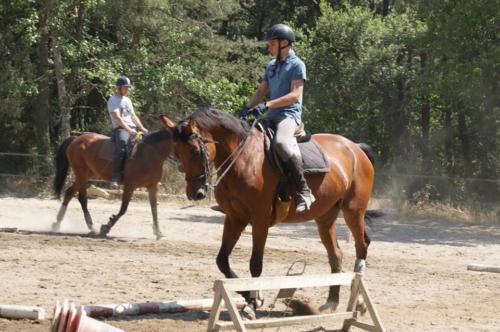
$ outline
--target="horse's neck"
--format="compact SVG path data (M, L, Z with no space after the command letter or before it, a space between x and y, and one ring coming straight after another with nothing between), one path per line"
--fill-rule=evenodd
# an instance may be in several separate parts
M154 158L158 158L160 161L164 161L170 153L170 145L166 139L165 140L161 140L151 144L148 144L144 142L139 143L138 149L141 149L137 152L147 154Z
M245 138L240 138L237 134L228 135L226 132L226 136L220 135L214 135L214 140L218 142L216 150L216 156L214 161L217 168L224 164L224 165L221 171L225 170L234 159L234 163L231 167L230 173L235 170L248 164L253 163L256 156L255 154L262 152L263 145L259 136L260 133L254 129L248 135L247 139L242 143ZM235 151L240 148L243 150L241 151ZM250 151L253 153L248 153Z

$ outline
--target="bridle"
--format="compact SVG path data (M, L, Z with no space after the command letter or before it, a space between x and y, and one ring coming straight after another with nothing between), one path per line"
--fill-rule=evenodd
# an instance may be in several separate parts
M215 141L211 141L204 139L199 133L193 133L189 138L189 140L193 140L197 142L199 147L200 155L203 165L203 174L195 176L190 176L186 175L185 180L189 182L193 182L202 181L204 187L206 191L211 185L211 179L212 175L210 168L207 149L205 144L211 143L215 144L219 143Z
M206 144L218 144L219 142L203 138L199 133L193 133L189 138L189 140L193 140L198 143L200 156L203 164L203 174L194 176L185 176L185 180L188 182L195 182L199 181L203 182L202 186L207 191L210 189L214 190L231 168L242 153L243 149L252 130L257 123L257 119L255 119L252 124L248 134L244 137L233 151L214 172L211 171ZM211 180L213 175L218 174L224 167L226 168L213 184Z

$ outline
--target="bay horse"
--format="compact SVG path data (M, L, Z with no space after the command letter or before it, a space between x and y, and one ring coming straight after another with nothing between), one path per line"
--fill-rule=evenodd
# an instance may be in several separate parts
M94 178L110 181L112 176L112 164L111 157L113 152L114 144L109 137L95 133L87 133L79 136L73 136L66 139L59 147L56 154L56 175L54 181L54 191L57 198L59 198L70 167L73 171L75 178L74 182L66 189L63 201L57 216L57 220L52 226L53 231L58 231L65 214L68 204L78 191L78 199L81 205L86 223L91 233L98 234L94 227L92 219L87 207L87 183L89 179ZM100 235L105 237L121 216L125 214L133 193L137 187L147 187L153 220L153 230L157 240L163 236L158 223L157 210L157 198L164 160L171 154L173 141L170 131L162 129L145 136L136 146L132 155L126 160L123 172L123 190L121 207L118 214L111 216L108 223L101 226Z
M221 247L216 259L217 266L226 278L238 278L230 267L229 256L248 223L252 225L252 252L250 260L250 270L252 277L259 277L262 273L264 249L269 229L273 225L274 205L280 174L265 157L263 133L247 123L223 111L212 109L204 109L196 112L176 124L166 116L161 116L162 124L173 133L174 144L173 151L175 157L183 166L186 176L186 194L190 200L200 200L205 198L210 186L210 163L216 165L219 178L214 191L216 200L225 215ZM328 173L307 175L306 179L316 199L310 210L297 214L293 202L282 222L289 223L303 222L314 219L322 242L327 252L332 274L342 270L342 252L337 242L336 229L336 218L342 209L346 224L352 233L355 242L356 256L354 271L363 273L370 239L365 231L365 214L371 194L374 178L373 158L370 154L366 144L361 146L339 135L327 134L316 134L311 137L320 145L327 158L330 168ZM339 302L339 286L331 286L326 303L319 310L335 310ZM242 292L254 315L257 302L255 296L247 292Z

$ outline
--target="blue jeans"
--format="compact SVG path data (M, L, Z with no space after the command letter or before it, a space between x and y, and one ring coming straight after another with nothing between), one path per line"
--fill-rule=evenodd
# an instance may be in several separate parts
M113 136L115 144L115 148L113 156L113 170L112 181L118 181L121 177L121 173L127 152L129 146L131 145L132 137L128 131L123 128L119 127L113 129Z

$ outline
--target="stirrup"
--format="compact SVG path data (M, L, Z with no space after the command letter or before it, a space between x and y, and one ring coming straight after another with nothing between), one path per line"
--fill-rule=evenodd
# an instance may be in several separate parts
M305 195L301 194L297 194L297 199L296 212L299 213L304 212L310 209L310 207L315 201L316 200L313 194L309 190L309 193Z

